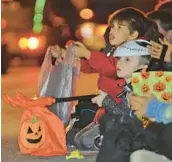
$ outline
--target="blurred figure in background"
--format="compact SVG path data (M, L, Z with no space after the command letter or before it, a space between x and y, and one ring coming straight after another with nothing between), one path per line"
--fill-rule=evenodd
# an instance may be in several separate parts
M165 59L164 68L163 70L172 71L172 14L170 14L170 12L162 10L156 10L158 11L153 11L147 14L148 18L156 23L158 27L159 32L164 36L164 40L160 40L160 44L153 41L150 43L152 43L152 47L150 47L150 48L152 52L152 57L158 59L160 59L161 54L164 47L163 45L166 45L168 49L165 55Z

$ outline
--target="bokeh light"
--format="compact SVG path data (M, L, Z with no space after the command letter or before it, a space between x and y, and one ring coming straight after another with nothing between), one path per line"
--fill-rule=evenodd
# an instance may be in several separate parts
M96 26L92 23L86 23L82 24L80 28L81 36L84 38L88 38L94 35L95 27Z
M28 39L24 37L20 38L20 39L18 43L19 47L22 49L27 49L28 43Z
M5 29L7 27L7 23L6 19L2 18L1 19L1 29Z
M86 8L80 11L80 17L87 20L92 18L94 14L92 10L87 8Z
M96 34L99 36L103 36L108 26L107 24L101 24L103 25L98 25L96 28Z
M38 33L40 33L41 32L43 27L42 28L42 23L34 23L33 28L33 32Z
M31 50L36 50L34 49L38 48L39 44L39 42L38 38L34 37L30 37L28 40L28 48Z
M75 7L80 10L81 9L86 8L88 4L88 0L71 0L71 2L73 5Z

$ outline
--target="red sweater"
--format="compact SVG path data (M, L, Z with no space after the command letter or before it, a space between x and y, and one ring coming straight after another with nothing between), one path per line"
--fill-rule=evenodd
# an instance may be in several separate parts
M115 101L119 103L123 100L121 98L117 99L116 96L123 91L123 85L125 85L125 80L123 79L117 79L116 74L116 69L117 59L112 56L108 57L107 56L100 52L91 52L90 59L88 60L81 60L81 71L85 73L99 73L100 75L99 79L98 80L98 88L106 92L111 96L112 96Z

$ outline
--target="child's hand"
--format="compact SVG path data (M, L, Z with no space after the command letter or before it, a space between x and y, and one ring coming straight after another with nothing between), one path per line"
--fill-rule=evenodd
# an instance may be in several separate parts
M172 49L172 44L170 44L164 37L163 41L162 39L159 39L161 43L162 44L157 43L153 41L151 41L151 46L148 46L148 47L151 51L151 56L154 58L160 59L161 54L163 49L163 45L167 45L168 47L167 52L166 52L164 60L167 62L170 62L171 61Z
M147 107L150 101L154 98L151 94L147 94L146 96L137 96L133 94L130 94L129 96L130 106L131 104L131 109L135 111L133 112L137 115L140 115L145 116L147 111Z
M65 58L66 50L65 50L58 45L54 45L56 46L50 46L50 51L52 56L58 59L58 62L60 62Z
M102 107L102 103L104 99L107 95L107 93L103 92L105 91L99 90L98 93L100 94L92 99L92 103L96 103L99 107Z
M88 50L85 46L85 45L80 42L76 42L74 43L75 45L75 57L82 58L82 57L88 59L90 58L90 50Z

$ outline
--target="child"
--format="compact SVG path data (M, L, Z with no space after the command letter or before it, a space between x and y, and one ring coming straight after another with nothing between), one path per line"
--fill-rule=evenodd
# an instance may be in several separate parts
M100 124L100 128L103 132L104 138L96 161L98 162L109 161L107 162L120 161L129 161L129 156L132 151L141 148L153 150L155 151L156 146L154 137L150 133L143 129L141 122L132 112L129 106L128 96L127 94L132 90L126 85L125 90L127 92L122 94L123 101L121 104L117 104L106 92L100 91L100 95L92 99L92 102L97 104L106 108L107 112L102 119ZM119 58L117 64L117 68L116 73L119 78L124 78L128 86L131 80L132 73L139 70L145 69L149 63L151 56L149 50L146 46L151 43L144 40L136 40L134 41L129 41L123 44L114 52L114 56ZM82 140L81 144L85 143L84 139L79 139Z

